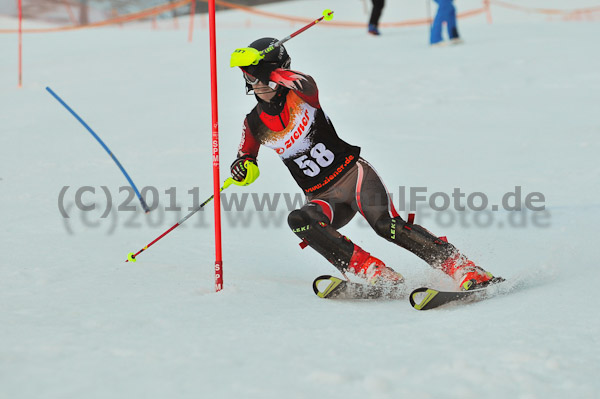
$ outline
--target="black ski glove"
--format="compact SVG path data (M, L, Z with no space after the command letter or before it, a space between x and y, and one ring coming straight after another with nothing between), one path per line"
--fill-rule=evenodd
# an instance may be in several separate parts
M243 181L246 177L247 173L247 170L244 164L247 160L257 165L257 159L247 154L238 158L232 163L230 168L232 177L239 182Z

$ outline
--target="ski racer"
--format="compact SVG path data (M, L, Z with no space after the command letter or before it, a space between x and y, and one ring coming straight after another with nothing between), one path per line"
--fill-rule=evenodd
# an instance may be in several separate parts
M397 213L382 181L373 167L360 156L360 147L347 143L339 137L331 121L321 107L317 85L311 76L290 69L291 59L283 45L278 45L255 65L240 66L246 83L246 92L255 96L257 104L244 119L242 137L236 159L231 165L231 176L241 185L248 185L255 181L259 174L257 158L261 145L274 149L306 196L307 203L289 214L288 223L293 232L302 240L301 247L310 246L343 273L349 272L366 279L369 283L395 285L403 282L403 276L337 231L345 225L359 212L378 235L418 256L431 266L441 270L454 279L462 290L479 288L500 280L470 260L443 237L438 237L419 225L413 223L412 216L406 222ZM251 43L248 47L261 51L273 45L278 40L271 38L261 38Z

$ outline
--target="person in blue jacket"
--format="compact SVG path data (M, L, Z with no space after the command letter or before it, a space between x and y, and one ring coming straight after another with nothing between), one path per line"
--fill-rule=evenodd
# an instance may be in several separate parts
M438 5L438 9L431 28L430 43L432 45L440 45L444 44L442 36L442 24L446 21L448 32L448 36L451 43L461 43L457 27L456 16L456 11L452 0L434 0Z

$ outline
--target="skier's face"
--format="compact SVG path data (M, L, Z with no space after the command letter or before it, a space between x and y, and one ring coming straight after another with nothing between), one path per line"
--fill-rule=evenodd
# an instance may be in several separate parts
M266 85L259 81L258 83L252 84L252 87L255 94L262 100L266 102L269 102L275 97L276 93L276 87L274 88L269 87L271 86Z

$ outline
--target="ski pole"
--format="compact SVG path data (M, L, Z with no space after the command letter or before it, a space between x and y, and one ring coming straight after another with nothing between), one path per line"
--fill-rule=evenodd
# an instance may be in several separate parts
M426 0L427 9L427 13L429 25L429 29L431 33L432 26L432 22L431 7L431 0Z
M230 64L231 67L243 67L251 65L257 65L265 56L267 54L284 43L315 25L324 20L328 21L333 19L334 11L327 9L323 11L322 16L282 39L277 41L267 48L261 51L255 49L250 47L236 49L231 55Z
M108 153L124 175L138 197L143 208L146 214L150 212L149 208L132 180L116 157L107 146L91 128L83 121L81 117L58 96L50 87L46 87L46 90L61 104L86 128L105 150Z
M173 230L185 222L189 218L207 204L214 198L214 194L201 204L180 220L174 225L140 250L135 254L132 252L128 254L126 262L135 262L137 261L136 257L155 243L161 239ZM226 179L223 185L220 190L221 192L231 185L234 181L231 177Z
M293 33L282 39L265 49L259 53L264 57L268 53L275 49L275 48L280 46L284 43L315 25L324 19L328 21L333 19L333 11L327 9L323 11L323 15L319 18L311 22Z

